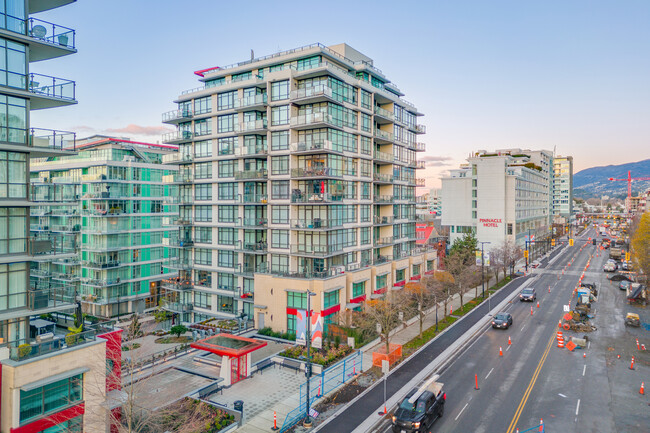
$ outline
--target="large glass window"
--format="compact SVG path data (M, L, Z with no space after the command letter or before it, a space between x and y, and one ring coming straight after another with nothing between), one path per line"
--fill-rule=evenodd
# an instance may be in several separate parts
M285 125L289 124L289 118L290 108L287 104L283 106L273 107L272 110L272 126Z
M83 396L83 375L79 374L69 378L64 379L27 391L20 390L20 421L21 423L39 416L54 412L61 408L73 405L81 400Z
M276 150L285 150L289 149L289 131L279 131L277 132L272 132L271 137L271 149L275 151Z
M237 232L232 228L220 227L218 233L218 243L221 245L234 245L237 241Z
M201 114L210 113L211 111L211 98L212 97L209 96L205 97L199 98L195 100L195 105L194 114L197 115Z
M197 265L201 265L208 266L212 265L212 250L203 248L195 248L194 253L194 260Z
M232 206L220 205L218 208L218 221L222 223L232 223L236 222L237 216L237 206Z
M361 281L363 282L359 282L353 283L353 289L352 298L356 298L361 296L365 294L365 287L366 281Z
M10 152L0 152L0 200L4 198L27 198L27 154Z
M0 254L9 254L26 253L27 249L27 236L28 208L0 208Z
M26 144L26 131L27 117L26 100L19 98L0 95L0 141L4 141L13 143Z
M221 178L234 177L235 167L237 161L233 160L228 160L224 161L218 161L218 177Z
M233 251L229 251L219 250L218 255L218 266L222 267L231 268L235 268L236 256Z
M277 157L272 157L271 162L271 175L285 175L289 174L289 156L275 156Z
M229 115L218 116L218 128L217 132L222 133L233 132L237 124L238 119L236 114Z
M275 101L287 99L289 98L289 81L288 80L284 81L273 82L271 85L271 101Z
M212 207L210 206L195 206L195 220L198 222L211 222L212 220Z
M2 39L0 39L0 85L18 88L25 89L26 85L26 49L25 45ZM40 83L33 82L29 83L32 88L38 88Z
M274 248L289 249L289 230L272 230L272 247Z
M335 290L324 294L324 309L327 309L336 305L339 305L340 301L339 300L339 290Z
M273 205L272 208L272 223L277 224L285 224L289 223L289 206L283 206Z
M212 140L204 140L200 141L195 141L194 146L195 157L199 158L206 157L212 157Z
M26 294L28 282L27 264L23 262L5 265L0 265L0 311L4 311L9 309L22 307L26 307Z
M223 110L230 109L234 108L234 101L237 91L232 91L218 94L217 103L217 110Z
M218 196L219 200L233 200L236 198L237 190L237 183L219 183Z
M287 294L287 307L290 308L303 309L307 309L307 293L304 293L288 291Z
M0 27L17 33L25 34L26 31L25 22L26 17L25 2L13 0L0 0Z
M199 201L203 201L212 200L212 184L195 184L195 200Z

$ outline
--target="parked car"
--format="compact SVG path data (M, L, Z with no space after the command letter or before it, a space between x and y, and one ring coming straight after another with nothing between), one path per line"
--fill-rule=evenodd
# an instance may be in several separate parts
M494 316L492 323L492 328L500 328L507 329L513 324L513 320L511 314L502 312Z
M536 299L536 292L534 288L526 288L521 291L519 295L520 301L527 301L534 302Z
M438 418L443 416L446 397L446 393L441 392L443 384L438 382L434 382L423 389L415 388L409 392L399 405L392 417L392 431L395 433L422 433L429 432L431 426Z
M609 262L603 266L603 270L606 272L615 272L617 268L617 266L615 263Z
M619 289L622 290L627 290L630 286L631 282L626 280L621 280L619 284Z
M631 281L631 278L624 274L616 274L609 277L608 277L610 281L615 281L613 282L619 281L623 281L623 280L627 281Z

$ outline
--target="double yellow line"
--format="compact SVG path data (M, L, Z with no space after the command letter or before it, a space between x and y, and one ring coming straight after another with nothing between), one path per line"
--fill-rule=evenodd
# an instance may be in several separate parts
M512 433L519 419L537 379L554 341L556 335L552 335L540 360L533 375L529 384L510 424L508 428L506 433Z

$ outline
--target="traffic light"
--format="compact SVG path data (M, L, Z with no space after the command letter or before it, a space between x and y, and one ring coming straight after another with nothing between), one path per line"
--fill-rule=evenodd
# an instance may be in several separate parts
M551 241L551 245L554 246L555 246L556 242L555 239L552 239Z
M569 246L573 246L574 245L574 241L572 237L570 240L569 238Z
M625 261L628 262L630 261L631 256L630 252L626 252L625 255Z
M524 256L527 260L529 256L529 252L528 250L524 250Z

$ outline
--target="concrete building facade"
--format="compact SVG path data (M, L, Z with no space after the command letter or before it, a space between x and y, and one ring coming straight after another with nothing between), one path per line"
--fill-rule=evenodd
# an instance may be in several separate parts
M553 194L552 201L553 205L552 210L554 218L562 218L563 220L557 222L564 223L569 222L573 211L573 160L572 156L555 156L553 160Z
M425 146L417 138L426 131L417 121L421 114L366 56L345 44L329 47L315 44L228 66L196 71L203 86L182 93L176 101L178 109L163 115L163 121L179 128L163 141L180 146L178 154L167 162L181 165L177 179L179 212L176 256L168 265L180 272L177 280L169 282L169 288L179 292L179 307L187 321L211 317L235 318L244 315L259 328L269 327L281 331L295 331L295 309L306 308L307 290L317 293L312 301L314 310L323 312L326 324L344 309L358 309L362 301L404 283L435 264L435 251L428 262L426 251L415 246L415 188L425 183L415 177L416 169L424 167L415 157Z

